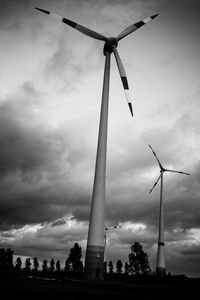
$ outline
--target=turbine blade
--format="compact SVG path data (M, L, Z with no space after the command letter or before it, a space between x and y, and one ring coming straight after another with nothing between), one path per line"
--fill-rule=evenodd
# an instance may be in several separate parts
M165 169L166 171L171 172L182 174L188 175L192 175L190 174L185 172L173 170L169 169Z
M147 23L153 19L157 16L159 15L157 14L154 15L144 19L143 20L133 24L123 30L117 37L117 39L118 41L122 39L123 38L136 30Z
M129 93L129 88L127 78L124 67L122 63L121 59L117 50L115 46L114 45L113 50L117 64L121 79L124 89L126 97L131 114L133 117L133 112L132 105Z
M34 7L38 10L42 12L57 18L61 20L61 22L65 23L66 24L80 32L86 35L95 39L100 40L106 41L107 39L107 37L92 30L79 24L72 21L66 18L64 18L60 16L50 12L51 11L44 10L37 7Z
M161 174L160 174L157 180L154 184L150 191L148 192L151 193L157 184L161 177Z
M164 170L164 169L156 154L154 150L153 149L149 143L149 146L153 153L159 165L160 169Z

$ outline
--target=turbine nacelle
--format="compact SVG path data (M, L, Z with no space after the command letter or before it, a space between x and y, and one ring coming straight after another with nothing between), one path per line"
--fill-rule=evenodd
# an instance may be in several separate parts
M106 52L112 53L113 51L114 46L115 48L119 45L118 44L117 38L113 37L109 37L111 38L108 38L104 45L104 47L103 52L105 56L106 54Z

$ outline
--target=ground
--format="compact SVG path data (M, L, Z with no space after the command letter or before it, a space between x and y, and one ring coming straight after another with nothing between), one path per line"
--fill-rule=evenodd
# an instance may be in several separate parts
M1 299L24 299L28 300L37 299L37 300L42 299L44 300L49 299L92 299L96 300L101 299L101 300L110 299L139 299L137 300L150 299L165 299L169 300L174 299L185 299L191 297L194 299L200 299L200 279L189 280L185 280L174 283L164 282L144 283L108 282L90 282L82 280L57 279L39 278L34 278L31 276L28 277L10 276L5 275L0 277Z

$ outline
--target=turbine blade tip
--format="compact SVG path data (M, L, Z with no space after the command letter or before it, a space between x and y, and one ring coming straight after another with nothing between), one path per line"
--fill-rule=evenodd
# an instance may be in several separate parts
M153 19L158 16L158 14L156 14L150 17Z
M154 153L154 151L151 145L149 144L148 144L152 152Z
M39 7L36 7L34 8L44 13L49 14L50 14L50 12L46 10L38 8Z
M132 110L131 113L132 117L134 117L133 112Z
M128 102L128 107L129 105L130 112L133 118L133 111L131 102Z

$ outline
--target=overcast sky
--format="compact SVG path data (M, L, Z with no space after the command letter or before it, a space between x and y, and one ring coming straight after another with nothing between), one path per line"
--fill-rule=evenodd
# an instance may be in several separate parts
M117 259L127 262L131 244L138 240L149 255L152 269L155 269L158 232L159 184L151 194L148 193L159 175L158 165L147 144L151 144L164 166L191 173L191 176L168 173L164 175L164 192L166 255L167 270L174 274L184 273L189 276L200 276L200 142L198 137L200 130L199 108L200 88L200 4L198 0L131 0L97 0L58 0L0 0L0 7L0 159L0 247L11 247L16 254L44 259L60 258L63 263L68 256L69 250L77 241L85 254L94 172L104 64L103 43L85 36L62 23L34 9L36 5L86 26L107 36L115 36L126 27L149 16L159 13L158 17L119 42L118 50L127 73L133 105L134 119L130 114L115 61L112 56L111 71L107 166L106 211L105 225L109 226L122 225L121 229L107 231L106 259L116 263Z

